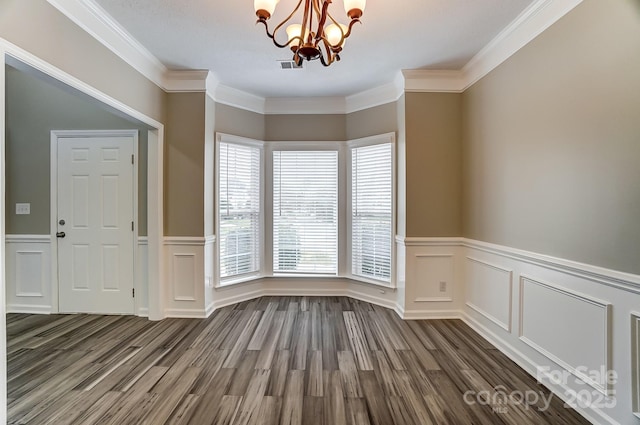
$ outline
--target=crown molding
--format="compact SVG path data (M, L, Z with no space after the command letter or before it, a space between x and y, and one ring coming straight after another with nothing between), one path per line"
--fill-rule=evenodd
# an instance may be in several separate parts
M261 114L265 114L265 98L258 96L221 84L212 72L209 73L206 79L206 93L216 102L237 108Z
M168 92L203 92L207 90L206 81L210 73L208 70L185 70L179 71L171 70L165 73L164 80L165 81L164 90Z
M275 115L276 114L343 114L347 113L346 108L346 101L345 97L300 97L298 98L266 98L265 107L265 114Z
M464 84L462 91L470 87L505 61L582 2L584 0L536 0L471 59L462 69L464 76Z
M346 114L397 101L404 92L438 92L461 93L501 64L545 30L582 2L582 0L536 0L479 52L460 70L402 70L391 82L347 97L305 98L264 98L221 84L211 72L198 70L169 70L93 0L46 0L53 6L143 75L167 92L184 92L205 91L217 102L261 114Z
M123 60L143 75L160 87L164 89L168 70L161 62L118 23L100 6L94 0L46 0L53 6Z
M401 72L398 72L393 81L384 85L371 89L346 97L346 113L351 113L381 105L397 101L404 93L405 89L405 83L404 78Z
M404 78L404 90L407 92L445 92L462 93L465 81L465 76L462 71L449 70L403 70L402 74Z

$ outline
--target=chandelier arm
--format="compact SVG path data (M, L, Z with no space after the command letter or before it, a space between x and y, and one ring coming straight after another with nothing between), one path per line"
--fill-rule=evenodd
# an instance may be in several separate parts
M301 36L304 40L305 33L308 25L309 19L309 14L314 12L310 9L310 8L312 0L305 0L305 6L303 14L303 18L301 26ZM303 43L303 44L307 42L306 39ZM311 28L309 28L310 32Z
M357 23L361 23L361 21L357 18L353 18L350 23L349 23L347 32L344 35L344 39L348 38L351 34L353 26Z
M325 0L323 4L319 20L317 33L316 34L316 41L319 41L324 35L324 27L327 19L328 13L328 9L329 5L333 2L330 0ZM333 21L333 17L330 17L332 21Z
M301 5L303 0L299 0L298 3L291 13L289 14L287 18L286 18L277 25L274 30L272 35L270 35L270 36L276 45L277 46L282 48L287 46L292 43L289 42L285 44L284 45L277 42L276 41L275 37L277 33L295 14L300 8ZM265 22L265 26L267 26L266 21Z
M282 44L277 41L275 37L275 30L273 34L269 32L267 23L263 20L259 20L255 23L263 23L265 26L266 33L268 37L272 40L275 45L280 48L284 48L290 46L294 41L298 40L304 42L302 38L298 36L294 37L286 43Z
M340 30L342 38L338 44L334 46L329 42L328 41L324 35L321 38L325 39L331 47L333 51L333 49L342 45L347 37L347 32L343 30L343 26L330 14L332 13L327 12L327 18Z
M321 40L321 45L324 45L324 50L327 56L327 59L325 59L325 56L322 51L323 49L319 47L320 55L319 59L323 66L327 67L331 65L336 59L339 60L339 56L333 53L333 50L329 42L328 42L324 36Z

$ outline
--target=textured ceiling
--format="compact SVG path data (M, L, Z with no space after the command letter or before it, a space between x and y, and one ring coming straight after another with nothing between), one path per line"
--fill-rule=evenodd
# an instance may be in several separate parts
M533 0L368 0L361 26L357 24L341 55L342 61L325 68L317 61L306 64L303 70L281 70L277 61L291 59L290 50L277 48L266 36L263 27L256 25L252 0L94 0L143 45L170 69L207 69L212 71L222 84L263 97L346 96L388 83L403 69L459 69L531 4ZM295 0L280 0L272 21L283 18L295 5ZM340 22L347 23L342 0L335 0L329 9Z

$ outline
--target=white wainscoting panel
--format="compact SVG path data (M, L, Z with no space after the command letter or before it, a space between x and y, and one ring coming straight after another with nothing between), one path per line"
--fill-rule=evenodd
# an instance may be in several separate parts
M47 267L45 260L45 254L43 250L35 251L17 250L15 253L15 284L17 297L37 297L42 298L46 290L45 271Z
M511 332L512 314L513 270L508 269L473 257L466 257L466 305L485 317L508 332Z
M173 292L173 301L196 301L196 287L198 283L196 279L198 272L196 268L197 260L197 254L193 253L174 253L172 256L172 271L171 276Z
M165 237L164 243L165 247L165 256L166 274L168 282L168 289L165 308L167 317L206 317L205 304L204 253L205 239L200 237Z
M583 371L601 371L601 367L610 370L610 304L527 276L522 275L520 281L520 340L597 390L606 395L609 389L604 375L597 381Z
M635 417L636 415L640 420L640 313L631 313L631 328L632 332L631 339L631 357L632 363L631 367L632 375L632 406Z
M48 314L52 313L51 280L51 239L49 235L6 235L6 289L7 311L15 313L27 313Z
M453 302L454 274L454 254L415 254L413 275L415 279L413 283L415 287L413 291L414 297L413 302ZM445 285L442 291L441 285Z

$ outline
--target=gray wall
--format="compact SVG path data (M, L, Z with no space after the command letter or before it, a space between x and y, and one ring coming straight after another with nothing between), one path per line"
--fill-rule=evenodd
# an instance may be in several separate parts
M270 141L342 141L346 140L346 115L342 114L293 114L289 115L265 115L265 140Z
M50 130L112 129L139 129L139 222L138 231L140 235L146 235L146 172L147 132L145 127L126 120L109 112L93 101L88 100L33 76L6 65L7 96L6 101L6 234L50 234ZM15 203L31 202L31 215L15 215Z
M397 110L398 106L397 102L392 102L386 104L351 113L346 116L346 139L350 140L398 131L398 120Z
M405 93L406 167L406 237L441 237L460 236L462 232L461 199L462 187L462 95L454 93Z
M466 92L464 98L464 236L471 238L638 274L640 269L640 11L637 1L625 0L612 1L586 0Z
M205 161L206 93L167 93L167 111L166 138L164 164L164 235L169 236L204 236L204 197Z
M265 116L260 114L221 104L215 103L215 131L228 134L259 140L265 140Z
M406 164L406 98L404 93L396 103L394 114L395 114L397 125L396 139L397 145L396 149L397 153L396 161L397 165L396 171L397 177L397 213L396 234L402 237L406 237L406 213L407 209L406 188L407 181Z
M0 0L0 36L75 77L158 121L163 122L165 115L165 93L158 87L57 10L45 0Z

